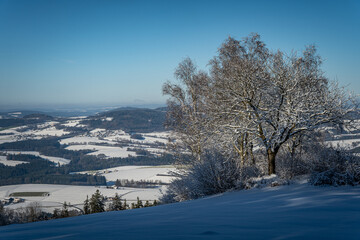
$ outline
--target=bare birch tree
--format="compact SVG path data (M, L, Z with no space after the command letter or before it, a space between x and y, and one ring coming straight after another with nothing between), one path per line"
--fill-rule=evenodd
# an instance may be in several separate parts
M177 144L182 144L183 147L192 154L195 159L199 160L207 139L206 134L206 121L204 97L204 91L207 90L206 85L208 82L207 75L202 72L198 72L193 62L188 57L185 60L181 62L175 72L175 76L178 81L176 84L168 82L163 85L163 94L170 96L170 97L167 103L168 107L166 124L169 128L173 129L179 140Z

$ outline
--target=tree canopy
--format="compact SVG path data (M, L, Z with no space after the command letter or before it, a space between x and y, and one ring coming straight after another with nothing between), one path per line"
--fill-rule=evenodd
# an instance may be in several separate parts
M252 34L240 41L230 37L226 39L219 49L218 54L209 62L210 72L198 71L192 61L188 58L181 62L175 73L178 83L164 83L163 93L169 96L168 105L168 126L171 126L180 137L181 143L197 160L201 161L201 155L205 149L220 147L225 152L233 151L238 154L241 165L255 163L253 152L255 148L265 148L268 164L268 174L276 174L276 156L282 146L309 132L327 124L343 124L349 113L357 109L352 97L336 84L325 77L324 73L321 69L322 59L317 53L315 46L307 46L301 54L293 52L289 55L279 50L275 52L269 50L258 34Z

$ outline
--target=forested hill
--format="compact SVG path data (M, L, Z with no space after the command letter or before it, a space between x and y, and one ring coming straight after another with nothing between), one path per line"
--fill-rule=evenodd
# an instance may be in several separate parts
M20 114L15 117L16 116L6 116L6 118L0 118L0 128L6 128L22 126L26 125L43 123L45 122L53 119L54 118L50 116L45 114L39 113L30 113L32 114L24 115L25 116L20 115Z
M110 111L101 113L94 116L88 118L83 121L83 123L88 125L93 128L102 128L112 130L121 129L127 132L145 132L164 131L164 125L166 113L166 109L162 108L155 109L131 108L121 108Z

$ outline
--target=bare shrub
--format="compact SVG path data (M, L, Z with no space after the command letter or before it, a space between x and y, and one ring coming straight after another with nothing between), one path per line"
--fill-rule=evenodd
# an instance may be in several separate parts
M161 201L165 203L177 201L181 201L199 198L205 196L224 192L238 187L242 176L238 163L232 158L228 158L216 151L207 151L201 155L201 161L196 162L185 172L182 175L179 179L173 181L169 186L168 192L162 197Z
M342 149L324 148L319 151L318 161L314 161L313 170L309 180L311 184L316 185L330 185L334 186L349 185L358 185L360 182L360 158L351 153Z

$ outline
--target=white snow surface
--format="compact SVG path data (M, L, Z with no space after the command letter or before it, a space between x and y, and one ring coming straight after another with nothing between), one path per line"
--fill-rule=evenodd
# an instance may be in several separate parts
M62 124L63 126L70 127L75 127L79 125L81 120L82 119L76 119L74 120L69 120L65 122L67 123Z
M5 165L8 166L15 166L19 164L25 163L29 163L24 161L23 161L7 160L6 156L1 156L0 154L0 163Z
M142 180L161 181L167 183L169 183L175 178L171 176L171 172L177 171L175 167L171 166L163 165L165 166L124 166L105 169L94 171L85 171L79 173L84 173L91 174L96 172L99 175L105 176L107 181L115 181L118 179L124 179L137 181Z
M78 150L84 150L88 149L97 151L89 155L94 155L103 154L107 157L120 157L125 158L129 156L136 156L136 153L133 151L127 151L128 146L129 147L146 150L155 155L160 155L166 151L165 146L154 147L154 144L159 142L164 144L168 142L169 132L156 132L143 134L144 140L135 139L131 138L131 135L127 133L122 130L108 130L100 128L96 128L85 134L76 136L74 137L61 139L59 142L64 145L69 145L66 149L75 151ZM126 143L126 147L116 147L110 145L115 145L120 143L122 144ZM102 146L105 144L111 146Z
M54 121L50 121L42 124L38 124L36 130L29 130L22 132L16 131L22 128L23 128L27 126L22 126L9 129L7 129L0 131L1 134L10 134L8 135L0 135L0 144L8 142L13 142L25 140L30 139L42 139L43 137L54 136L61 136L71 133L66 131L62 129L56 129L55 125L59 123Z
M86 145L71 145L65 148L68 150L74 150L72 151L82 150L95 150L95 152L92 152L87 155L96 155L103 154L107 157L116 157L125 158L131 156L136 156L136 153L132 151L128 151L127 148L129 147L117 147L107 146L93 145L90 144Z
M90 197L98 188L103 196L112 197L117 193L121 196L122 199L126 199L128 203L135 202L138 196L142 200L153 200L158 199L161 194L160 191L161 188L132 188L110 189L104 187L67 185L45 184L20 184L18 185L9 185L0 187L0 199L4 199L14 192L49 192L51 196L37 197L20 197L26 200L25 202L17 204L12 204L5 207L14 209L18 208L25 207L34 202L38 202L42 206L44 211L51 212L56 208L61 208L64 201L69 202L73 205L83 208L83 203L87 196Z
M52 126L51 127L45 128L40 130L30 131L25 132L25 134L33 134L39 136L61 136L71 133L66 131L65 131L62 129L56 129L56 127Z
M356 138L358 139L353 139L337 140L327 141L327 144L332 147L334 148L338 148L338 147L346 149L352 149L357 147L360 146L360 138Z
M112 144L116 144L116 142L102 140L96 137L86 136L76 136L74 137L62 139L59 142L64 145L73 145L75 144L80 145L84 145L94 143L103 143Z
M57 164L60 163L61 165L70 163L71 160L65 159L66 158L55 157L43 155L36 151L2 151L2 153L9 154L18 155L16 154L32 155L37 156L52 162Z
M0 135L0 144L5 143L11 142L15 142L17 141L14 137L13 135Z
M135 240L152 239L169 239L173 240L188 239L307 239L360 239L360 233L360 187L315 187L304 184L294 185L260 189L256 189L227 193L197 200L140 209L95 214L26 224L12 225L0 227L0 239L14 240L19 239L129 239Z

